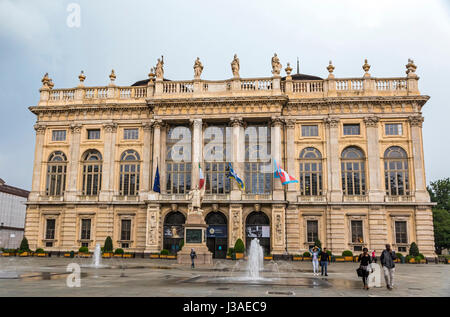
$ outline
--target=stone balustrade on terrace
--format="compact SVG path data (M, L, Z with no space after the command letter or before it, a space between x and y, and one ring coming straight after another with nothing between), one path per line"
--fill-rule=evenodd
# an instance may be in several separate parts
M419 95L418 84L418 77L378 78L373 77L353 78L329 78L321 80L293 80L288 77L284 80L279 77L269 77L265 78L240 78L218 81L201 80L181 81L173 81L151 80L147 86L118 86L112 85L100 87L86 87L82 85L72 89L52 89L47 86L41 87L40 106L68 104L99 104L112 102L119 103L142 103L149 99L170 99L222 97L257 96L274 96L287 95L290 99L313 98L342 97L375 96L406 96Z

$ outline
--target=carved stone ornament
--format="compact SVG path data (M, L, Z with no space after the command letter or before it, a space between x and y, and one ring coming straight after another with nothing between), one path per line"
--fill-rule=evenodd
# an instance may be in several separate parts
M161 120L154 120L152 123L152 127L155 129L159 129L163 127L164 127L164 122Z
M114 82L116 78L116 76L114 70L115 69L112 69L111 74L110 73L109 77L112 83L113 82Z
M161 59L158 58L156 67L155 68L156 79L162 80L164 75L164 71L163 66L164 65L163 56L161 56Z
M379 118L375 116L370 116L372 117L368 117L364 118L365 125L368 127L376 127L378 126Z
M410 116L408 119L412 127L422 127L422 122L423 124L424 119L421 115L417 115L415 116Z
M49 81L50 83L50 79L47 72L46 74L45 72L44 76L41 81L43 85L43 87L48 87Z
M272 117L271 120L271 126L274 127L280 127L284 124L284 120L278 117Z
M339 118L325 118L324 121L325 125L330 128L334 128L338 127L339 123Z
M242 118L237 118L235 117L230 119L230 125L233 127L242 127L244 126L244 122Z
M289 129L291 129L295 128L296 120L292 119L289 119L285 120L286 127Z
M239 60L236 53L235 53L233 61L232 60L231 65L232 73L234 78L239 78L240 76L239 77L240 64Z
M196 79L200 79L201 74L203 70L203 66L199 58L198 56L195 62L193 67L194 69L194 78Z
M281 71L282 67L282 64L281 64L279 59L276 53L275 53L271 60L272 66L272 74L275 76L280 76Z
M150 122L144 122L143 124L142 122L142 127L144 131L151 131L152 125L152 123Z
M240 221L240 213L238 210L234 210L232 213L232 241L236 241L239 237Z
M276 241L281 242L282 240L282 232L283 234L282 226L281 215L277 213L275 223Z
M83 70L82 70L79 76L78 76L80 83L83 83L85 81L86 77Z
M409 77L416 76L415 72L417 68L417 67L412 59L408 59L408 64L405 65L406 69L407 67L406 73Z
M285 71L288 77L292 76L291 75L292 70L293 70L291 66L290 68L290 64L288 61L287 66L285 69Z
M148 244L151 245L156 245L157 243L158 229L157 212L150 212L149 215L149 221L148 228L149 226Z
M330 75L332 75L333 72L335 68L333 65L331 59L329 62L329 66L328 64L327 69Z
M190 122L194 128L202 128L203 121L201 120L203 119L191 119Z
M366 59L365 58L365 62L362 67L366 74L367 72L368 74L368 70L369 71L371 66L368 64L368 60Z
M103 124L103 126L105 130L105 132L109 133L113 133L117 131L117 124L115 123L107 123Z
M72 124L71 123L70 128L73 134L77 134L81 133L82 125L80 124Z
M35 123L34 128L36 132L36 134L44 134L46 129L46 126L41 124L36 124Z

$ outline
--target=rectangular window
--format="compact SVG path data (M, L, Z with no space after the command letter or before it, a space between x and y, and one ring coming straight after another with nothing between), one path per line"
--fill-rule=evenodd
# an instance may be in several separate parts
M90 240L91 223L91 219L82 219L81 222L81 240Z
M126 241L132 240L131 239L131 220L127 219L125 219L121 221L121 240Z
M53 242L46 242L46 247L53 247Z
M134 140L138 139L138 129L136 128L132 128L134 129L124 129L124 139L127 140Z
M388 135L402 135L402 124L400 123L397 123L393 124L386 124L385 127L385 134Z
M316 220L310 220L312 221L307 221L307 242L315 242L318 238L318 221Z
M395 223L395 227L396 243L399 244L404 244L408 243L407 240L407 226L406 221L396 221Z
M361 220L353 220L351 221L352 239L352 243L364 243L363 236L363 224Z
M66 130L53 130L52 133L52 141L65 141L66 139Z
M318 136L318 126L316 125L303 125L301 126L302 130L302 136L305 137L309 137Z
M47 219L46 222L46 235L45 237L47 240L51 240L55 239L55 226L56 220L54 219Z
M91 129L87 131L88 133L88 139L100 139L100 129Z
M343 127L343 134L346 135L360 135L360 125L358 124L344 124Z

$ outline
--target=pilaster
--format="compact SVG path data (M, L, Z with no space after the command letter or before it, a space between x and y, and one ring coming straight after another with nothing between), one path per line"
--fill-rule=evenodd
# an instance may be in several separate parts
M191 122L193 127L192 140L192 166L191 187L195 189L199 182L199 165L202 160L202 153L203 137L202 128L203 122L202 124L202 119L196 118L198 119L192 119Z
M32 189L29 198L31 200L37 200L41 194L41 184L43 165L43 149L44 145L45 137L46 126L42 124L36 124L34 127L36 134L35 154L34 161L33 172Z
M148 199L148 195L150 190L151 182L150 170L151 154L151 130L152 126L151 122L146 122L142 124L143 134L143 141L142 164L142 179L140 185L140 190L139 194L142 200Z
M370 202L384 202L384 191L382 190L381 171L381 161L380 156L379 143L378 126L379 118L375 116L367 117L364 120L366 128L368 151L368 164L369 188L368 193Z
M413 170L415 181L415 196L416 202L430 202L430 197L426 188L425 176L424 167L423 150L422 135L422 124L424 119L421 115L417 115L409 117L409 120L411 129L411 133L413 153Z
M287 166L286 166L288 173L293 173L296 171L295 162L296 151L295 142L295 120L289 119L285 121L286 123L286 144ZM296 183L289 183L287 186L287 200L293 202L297 200L297 187ZM297 178L297 175L293 176Z
M272 239L272 254L284 254L286 251L286 242L285 219L285 205L272 205L272 235L271 233Z
M245 157L244 148L245 148L244 127L244 123L242 118L231 118L230 123L232 127L232 167L239 177L243 177L243 165ZM242 193L236 181L232 180L231 183L231 195L230 193L231 200L241 200Z
M342 202L342 189L340 183L340 158L338 138L339 134L339 118L333 117L329 117L324 120L326 129L326 144L328 153L327 154L328 159L327 162L328 178L328 182L329 194L327 198L329 202Z
M163 222L160 221L161 213L159 204L149 204L147 207L146 231L146 236L145 253L159 253L161 248L160 246L162 241L160 241L161 234L160 229L161 229L159 224Z
M301 231L299 219L299 214L298 207L294 205L291 205L286 208L286 239L287 250L289 254L299 254L301 249L300 242L300 235Z
M242 204L230 204L229 211L229 219L228 234L229 238L228 243L229 241L229 247L233 247L237 239L245 240L243 234L244 234L243 221L242 216L243 208Z
M114 194L114 174L115 152L115 148L117 129L117 123L106 123L103 125L105 133L104 140L103 169L102 182L103 182L99 197L100 201L111 201Z
M273 117L271 121L271 156L278 164L282 164L281 157L281 148L282 144L281 137L281 129L284 122L279 118ZM273 200L284 200L284 192L283 187L279 179L274 179L273 188ZM272 161L270 165L273 165Z
M75 201L79 192L77 187L78 181L78 173L80 161L80 142L82 126L81 124L75 123L70 126L71 136L71 141L69 145L69 153L68 174L67 189L65 192L65 201Z

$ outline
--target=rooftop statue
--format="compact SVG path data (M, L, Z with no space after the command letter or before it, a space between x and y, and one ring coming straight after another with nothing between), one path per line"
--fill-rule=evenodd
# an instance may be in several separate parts
M271 60L272 64L272 74L275 76L280 76L280 71L281 73L282 66L278 57L276 53L275 53Z
M198 56L195 62L193 67L194 69L194 78L196 79L200 79L201 74L203 69L203 66Z
M164 65L163 57L162 55L160 60L158 57L158 59L155 72L156 76L157 79L161 79L162 81L164 74L163 64Z
M232 73L234 78L239 78L240 76L239 77L240 64L239 60L236 53L235 53L233 61L232 60L231 65Z

